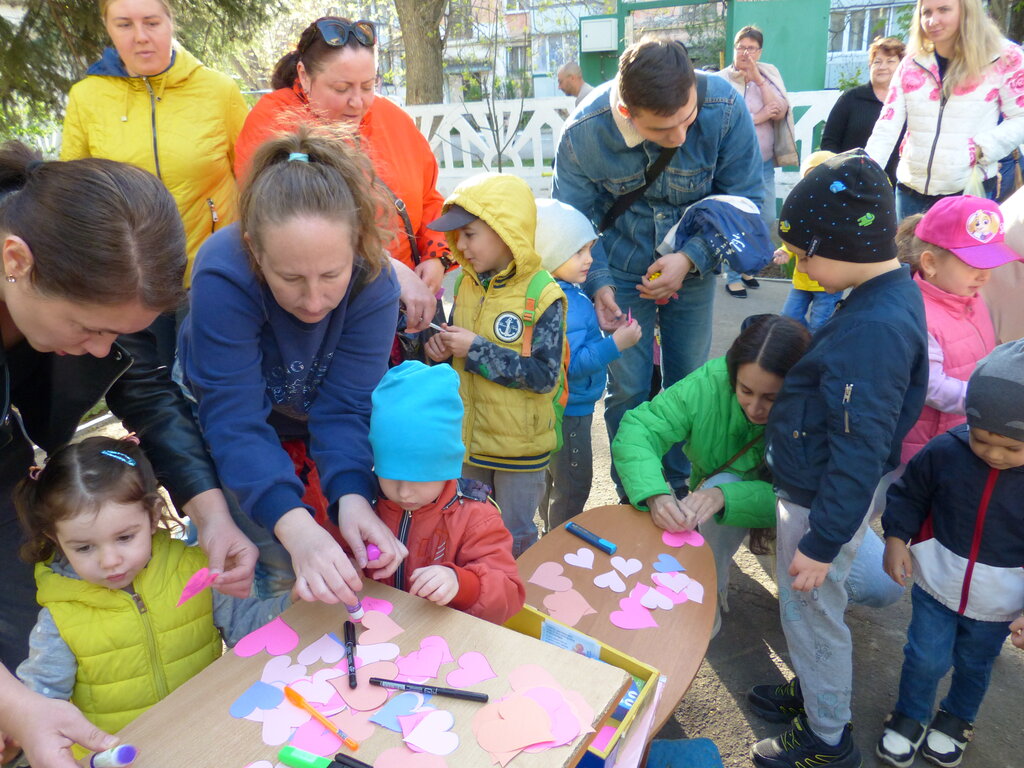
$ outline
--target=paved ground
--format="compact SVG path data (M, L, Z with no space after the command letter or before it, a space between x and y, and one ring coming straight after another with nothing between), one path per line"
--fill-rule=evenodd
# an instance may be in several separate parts
M756 740L780 733L784 728L761 721L746 708L745 692L751 685L788 679L791 674L785 640L780 627L771 558L752 556L744 546L738 554L729 596L730 611L724 617L721 633L711 644L705 662L674 716L660 733L659 738L709 737L717 743L726 768L749 766L748 749ZM887 609L851 608L847 616L854 640L854 734L863 754L865 768L880 764L874 756L874 745L881 732L881 723L895 701L905 633L910 616L909 596ZM1024 765L1024 731L1021 726L1021 690L1024 683L1024 654L1007 643L994 669L992 684L977 720L977 734L962 763L965 768L1019 768ZM781 281L762 281L762 288L750 291L748 300L730 299L721 288L716 297L713 355L723 355L747 315L779 310L790 285ZM616 503L616 494L608 476L608 445L601 418L597 417L594 430L595 478L588 506ZM919 758L915 766L931 765Z

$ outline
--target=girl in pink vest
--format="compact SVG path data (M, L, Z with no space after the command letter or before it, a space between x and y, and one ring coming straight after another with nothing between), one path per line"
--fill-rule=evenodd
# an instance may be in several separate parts
M928 329L930 368L926 404L918 420L903 442L902 460L904 464L932 438L965 421L964 401L968 379L979 361L995 347L996 340L989 312L978 290L988 281L991 269L1019 258L1005 243L1003 218L998 205L993 201L968 195L941 198L924 214L913 215L903 220L897 234L899 258L910 264L924 300Z

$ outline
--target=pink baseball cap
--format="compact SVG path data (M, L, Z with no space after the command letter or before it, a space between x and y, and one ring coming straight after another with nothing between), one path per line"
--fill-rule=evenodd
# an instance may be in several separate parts
M979 269L990 269L1015 260L1024 260L1004 242L1004 220L998 204L990 200L968 195L944 197L935 203L916 225L915 234L921 240L952 252L966 264Z

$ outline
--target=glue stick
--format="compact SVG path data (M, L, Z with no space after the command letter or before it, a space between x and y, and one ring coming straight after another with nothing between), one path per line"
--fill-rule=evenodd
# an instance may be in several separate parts
M91 768L124 768L132 764L137 757L138 752L137 748L131 745L120 745L103 752L93 754L90 759L90 764Z

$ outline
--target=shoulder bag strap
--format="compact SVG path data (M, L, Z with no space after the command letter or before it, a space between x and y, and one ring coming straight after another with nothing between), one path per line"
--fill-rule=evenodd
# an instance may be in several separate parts
M707 479L718 474L730 466L750 449L759 441L763 439L763 433L756 436L749 441L742 447L731 457L725 462L707 474L704 480L696 490L702 488Z
M386 191L403 222L404 229L410 246L411 256L413 261L416 266L420 264L421 258L415 233L412 226L411 220L408 214L406 204L382 181L377 177L381 187Z

